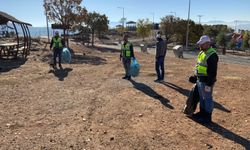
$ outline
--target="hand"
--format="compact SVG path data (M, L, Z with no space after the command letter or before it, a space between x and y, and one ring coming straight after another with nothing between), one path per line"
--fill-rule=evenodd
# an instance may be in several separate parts
M211 87L209 86L205 86L205 91L207 92L211 92Z
M197 81L197 77L195 76L190 76L189 78L189 82L194 83L198 82Z

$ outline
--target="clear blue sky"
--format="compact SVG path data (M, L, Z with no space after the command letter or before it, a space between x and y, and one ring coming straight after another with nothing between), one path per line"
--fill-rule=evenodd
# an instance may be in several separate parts
M125 11L125 17L129 20L137 21L139 19L149 18L152 22L153 18L153 12L155 22L159 22L161 17L172 14L169 12L175 12L177 17L179 17L183 19L187 19L188 5L189 0L83 0L82 6L86 7L88 11L95 11L107 15L111 23L112 22L117 22L121 19L122 15L122 10L117 7L124 7ZM205 22L213 20L227 21L228 22L236 20L250 21L250 13L249 9L250 5L250 0L191 0L191 11L190 18L196 22L198 22L199 18L198 15L203 15L201 18L201 22ZM43 0L0 0L0 10L14 16L18 19L30 23L34 26L45 26L46 24L43 7Z

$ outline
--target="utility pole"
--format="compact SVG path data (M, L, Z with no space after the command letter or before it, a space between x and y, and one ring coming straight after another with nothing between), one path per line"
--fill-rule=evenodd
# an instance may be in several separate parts
M155 13L153 12L149 14L152 14L153 19L152 17L153 20L152 21L152 39L154 39L154 19Z
M46 19L47 29L48 43L50 43L49 29L48 22L48 18L47 11L45 9L46 15Z
M236 28L237 30L237 22L239 21L235 20L235 32L237 32Z
M171 11L171 12L168 13L174 14L175 19L176 17L176 12Z
M199 19L199 24L201 24L201 17L203 17L203 15L198 15Z
M187 28L186 37L186 44L185 48L187 51L188 47L188 40L189 32L189 28L190 14L190 10L191 0L189 0L188 14Z
M118 8L123 10L123 14L122 21L123 31L125 28L125 22L124 11L124 7L118 7Z

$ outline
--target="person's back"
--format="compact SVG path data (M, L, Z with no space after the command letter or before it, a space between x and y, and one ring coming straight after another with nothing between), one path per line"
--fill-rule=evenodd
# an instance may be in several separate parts
M165 41L161 38L157 41L156 46L156 57L164 56L165 57L167 49L166 42L167 41Z
M164 68L164 60L166 55L167 47L166 42L161 38L161 34L159 32L156 37L157 41L156 46L156 57L155 68L157 75L157 80L156 78L155 82L159 82L164 80L165 69Z

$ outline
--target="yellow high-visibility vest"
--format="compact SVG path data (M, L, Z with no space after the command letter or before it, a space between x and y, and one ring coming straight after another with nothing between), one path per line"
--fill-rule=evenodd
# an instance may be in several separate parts
M63 47L61 38L59 37L56 39L54 36L53 39L53 47L56 48L62 48Z
M198 54L197 61L196 69L195 70L195 74L198 76L207 76L207 60L212 54L216 53L216 50L212 48L209 48L206 52L202 51Z
M131 44L129 42L124 45L123 43L121 47L122 52L122 56L126 58L130 58L131 56L131 52L130 48Z

